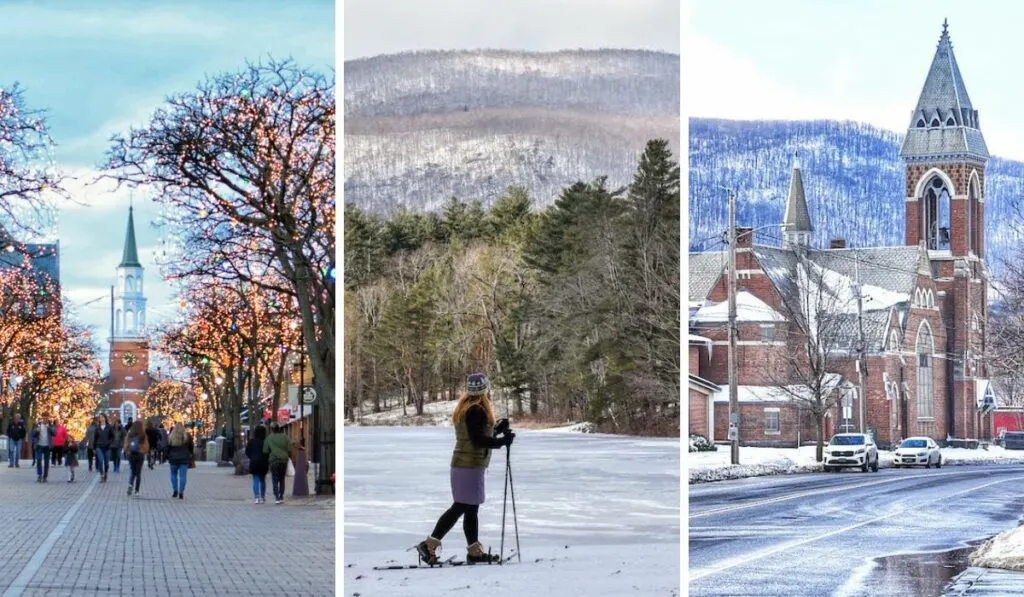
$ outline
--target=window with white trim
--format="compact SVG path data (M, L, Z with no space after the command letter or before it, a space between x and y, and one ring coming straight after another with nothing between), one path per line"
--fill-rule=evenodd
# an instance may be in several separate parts
M780 408L764 408L765 420L765 435L777 435L781 433L781 427Z
M889 344L888 348L890 352L899 352L899 336L897 331L893 330L890 334L889 340Z

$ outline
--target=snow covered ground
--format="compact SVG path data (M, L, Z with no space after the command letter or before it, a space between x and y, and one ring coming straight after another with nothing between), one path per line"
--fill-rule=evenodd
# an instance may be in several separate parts
M345 531L344 556L346 595L379 596L470 594L597 596L680 595L679 441L565 432L518 431L511 457L522 560L506 565L374 572L373 565L415 564L415 554L405 551L429 533L439 515L450 505L449 462L453 439L450 428L351 427L345 430ZM495 451L487 477L488 497L480 512L480 541L497 553L500 541L505 452ZM465 543L460 524L445 537L441 557L465 556ZM514 546L515 539L510 500L504 547Z
M1024 571L1024 526L1019 526L1013 529L1001 533L984 544L970 556L970 564L974 566Z
M803 446L799 448L774 448L740 447L740 465L731 465L729 447L720 445L716 452L689 452L686 457L690 484L768 475L822 472L822 465L815 460L816 446ZM1007 450L997 446L989 446L987 450L958 448L942 448L943 466L989 464L1024 463L1024 451ZM893 452L879 451L879 467L892 467Z

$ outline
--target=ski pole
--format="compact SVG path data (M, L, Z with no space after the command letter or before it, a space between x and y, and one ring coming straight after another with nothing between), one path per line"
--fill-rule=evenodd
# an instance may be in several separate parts
M503 565L504 561L504 540L506 524L506 516L508 492L509 480L509 474L510 470L508 466L506 466L506 470L503 505L502 518L502 527L501 538L500 557L501 559L499 563ZM508 446L505 447L508 451Z
M506 455L506 463L507 475L511 491L513 516L514 525L516 540L516 549L517 561L521 563L520 545L519 541L518 528L514 492L514 486L510 461L510 448Z

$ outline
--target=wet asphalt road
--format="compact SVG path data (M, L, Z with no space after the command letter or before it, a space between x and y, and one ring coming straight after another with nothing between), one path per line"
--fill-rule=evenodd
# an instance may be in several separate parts
M689 486L689 595L694 596L774 596L801 597L898 595L902 597L940 596L953 575L963 570L963 549L951 555L943 554L1012 527L1024 516L1024 465L981 465L923 469L883 469L876 474L854 471L746 479Z

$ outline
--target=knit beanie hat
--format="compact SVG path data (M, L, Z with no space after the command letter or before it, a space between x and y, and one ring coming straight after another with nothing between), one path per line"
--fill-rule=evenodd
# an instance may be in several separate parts
M485 394L489 386L488 380L485 374L481 373L476 373L468 375L467 379L467 394L471 396L476 396Z

